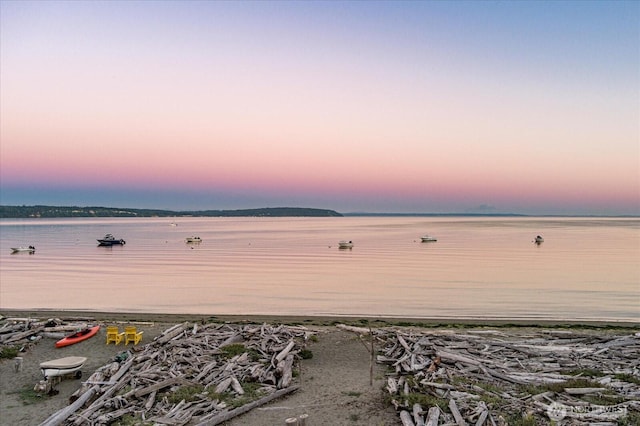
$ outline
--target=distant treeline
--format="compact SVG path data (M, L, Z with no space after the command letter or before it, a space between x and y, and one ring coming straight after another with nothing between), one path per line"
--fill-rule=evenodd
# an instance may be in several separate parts
M101 207L53 206L43 206L0 206L0 218L57 218L80 217L200 217L339 217L344 216L336 211L321 209L288 207L266 208L231 210L178 211L150 209L115 208Z

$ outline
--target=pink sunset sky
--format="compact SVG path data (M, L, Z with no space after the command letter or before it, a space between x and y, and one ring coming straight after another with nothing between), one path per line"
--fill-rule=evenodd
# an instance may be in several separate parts
M640 2L548 2L254 2L180 1L105 2L11 1L0 1L0 204L40 204L175 209L227 209L286 206L328 208L341 212L456 213L476 212L538 214L640 215Z

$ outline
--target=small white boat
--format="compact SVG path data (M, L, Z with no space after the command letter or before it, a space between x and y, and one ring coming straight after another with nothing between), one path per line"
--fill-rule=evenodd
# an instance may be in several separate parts
M34 253L35 251L35 247L33 246L30 246L26 247L21 247L11 248L13 254L14 253L19 253L23 252L30 253Z
M202 242L202 239L200 237L196 236L190 236L192 237L187 237L185 240L186 243L198 243Z
M51 377L55 377L74 374L76 378L80 378L82 374L80 370L88 359L86 357L72 356L53 360L41 363L40 368L46 380Z
M351 241L341 240L343 241L339 241L339 248L342 249L349 249L353 248L353 242Z
M534 241L536 244L540 244L540 243L544 242L544 238L541 236L539 235L535 237Z
M437 240L436 238L429 235L425 235L421 237L421 241L424 242L436 242Z

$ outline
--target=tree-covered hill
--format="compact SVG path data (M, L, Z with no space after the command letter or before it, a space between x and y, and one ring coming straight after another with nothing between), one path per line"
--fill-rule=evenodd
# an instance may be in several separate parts
M0 218L56 218L79 217L186 217L190 216L199 217L339 217L344 215L332 210L308 208L286 207L227 210L179 211L148 209L96 207L60 206L39 206L0 206Z

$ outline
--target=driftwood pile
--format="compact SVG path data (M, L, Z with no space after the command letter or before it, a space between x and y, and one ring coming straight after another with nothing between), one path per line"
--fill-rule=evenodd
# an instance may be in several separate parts
M534 331L508 335L496 330L467 330L456 333L418 331L414 333L403 330L378 330L374 332L379 349L376 361L387 365L394 371L388 378L387 389L404 425L477 425L550 424L551 420L563 425L616 425L618 421L628 421L632 424L640 419L640 333L623 335L594 334L561 330Z
M44 337L61 339L68 334L88 327L92 323L90 318L75 318L63 319L55 318L43 320L44 319L24 318L5 318L0 323L0 351L4 351L10 348L15 348L20 352L24 352Z
M48 418L42 425L92 425L109 424L125 416L141 423L172 425L198 424L215 425L297 389L292 383L294 361L306 341L314 333L303 327L262 325L199 324L183 323L167 329L151 343L122 354L113 362L99 369L71 396L69 405Z

